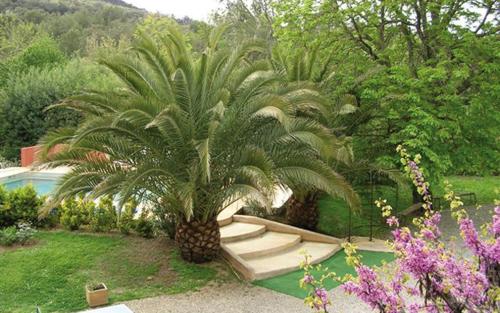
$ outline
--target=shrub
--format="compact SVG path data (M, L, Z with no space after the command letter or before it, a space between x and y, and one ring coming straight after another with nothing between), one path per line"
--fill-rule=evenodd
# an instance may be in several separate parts
M129 234L131 230L135 228L135 224L134 217L136 211L137 203L135 200L130 200L132 201L129 201L125 204L121 213L118 220L118 228L122 234Z
M48 227L51 228L57 226L59 223L60 225L60 208L53 208L53 209L49 211L48 215L44 217L41 221L42 222L44 227Z
M10 246L14 244L16 242L17 236L16 238L17 230L15 226L11 226L4 229L0 229L0 245L6 246Z
M17 226L11 226L4 229L0 229L0 245L10 246L16 243L24 244L33 237L36 231L27 223L21 223Z
M21 223L18 225L17 232L17 242L23 244L24 244L29 240L32 238L36 231L36 230L32 228L30 224L26 223Z
M9 208L8 197L8 193L4 186L0 184L0 227L5 226L9 224L7 220L10 212Z
M8 168L11 167L15 167L20 166L18 162L14 161L8 160L1 155L0 156L0 169Z
M12 226L20 222L27 222L33 225L39 226L44 223L38 220L38 212L43 204L43 199L37 195L36 191L32 185L28 185L23 187L15 189L8 193L7 200L7 209L2 211L3 213L0 217L0 223L4 226Z
M92 215L90 219L90 225L93 231L100 232L105 231L109 231L116 228L117 217L116 210L113 204L113 201L111 197L101 197L99 203L94 210Z
M75 198L69 198L62 203L60 207L60 222L62 226L69 230L78 230L83 223L84 219L84 214L81 209L81 202Z
M154 236L154 222L150 216L148 211L147 210L143 210L140 215L136 223L136 227L135 229L137 233L141 236L145 238L153 238Z

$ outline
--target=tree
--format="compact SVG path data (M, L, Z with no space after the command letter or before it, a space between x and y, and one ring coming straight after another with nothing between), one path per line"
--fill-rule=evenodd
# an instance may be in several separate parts
M132 196L154 209L175 215L177 225L175 237L183 258L189 261L202 262L214 259L220 248L220 233L216 219L218 212L234 200L244 198L268 207L276 185L296 186L305 184L350 199L356 196L341 177L334 172L322 161L321 152L331 137L329 131L311 119L294 117L294 104L298 97L310 93L301 86L297 87L279 84L279 78L269 67L268 62L249 62L247 55L263 50L261 46L251 42L228 48L220 48L217 43L222 34L221 27L213 31L205 52L198 57L189 52L184 38L176 28L170 26L159 41L154 41L145 36L134 46L135 53L114 57L102 62L125 84L122 88L112 92L84 94L69 98L61 107L77 109L84 114L85 120L79 127L62 129L49 133L41 142L44 148L42 154L48 166L72 165L72 171L63 177L54 197L55 202L84 192L90 196L115 195L123 202ZM48 151L56 144L66 144L66 149L56 154L48 156Z
M355 113L344 117L341 122L349 127L345 128L345 134L353 137L355 154L387 166L397 165L397 160L392 154L393 148L402 143L413 153L418 149L427 165L427 176L434 186L438 185L441 176L446 173L469 173L484 174L496 171L488 159L498 160L500 156L496 144L498 132L490 128L479 134L472 125L497 125L500 118L498 113L486 114L486 111L499 112L496 98L499 94L490 87L498 84L498 55L493 51L498 51L498 1L354 1L326 0L318 2L306 0L288 0L276 2L275 32L280 42L288 48L319 46L322 58L331 58L336 74L331 81L330 93L333 98L345 93L354 94L358 108ZM481 155L466 153L472 150L482 150ZM490 79L484 79L484 73L489 73Z
M307 96L303 100L296 103L296 115L299 117L307 117L315 120L326 128L332 129L332 122L336 116L345 112L349 113L351 105L347 104L339 108L323 96L323 87L331 74L329 66L329 59L321 64L317 58L317 49L298 49L293 54L283 50L281 46L276 46L272 52L271 62L276 72L280 73L282 79L292 85L301 86L308 86L312 89L317 90L317 94ZM301 186L293 190L293 194L284 206L286 211L286 218L289 223L295 226L311 230L315 229L319 219L318 202L320 194L319 190L310 188L310 186ZM348 153L350 149L346 148L348 142L336 136L332 136L331 145L332 153L327 156L327 163L332 169L336 168L339 161L343 162L348 159ZM359 205L359 200L356 196L353 201L348 203L352 208L356 209ZM309 106L310 97L315 96L315 100L319 105L313 108Z
M42 68L30 67L23 72L11 75L4 88L0 102L0 154L11 160L18 160L20 148L33 145L50 129L72 125L76 125L81 116L72 111L61 109L45 112L47 107L60 101L84 88L105 88L113 82L107 75L95 67L84 61L75 60L64 65L60 65L53 68Z

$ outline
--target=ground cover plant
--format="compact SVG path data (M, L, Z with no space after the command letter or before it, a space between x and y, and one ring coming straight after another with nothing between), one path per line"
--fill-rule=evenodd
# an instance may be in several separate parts
M15 226L11 226L1 229L0 230L0 246L11 246L15 244L19 244L23 245L27 243L31 239L32 239L36 231L36 230L32 228L30 224L26 223L21 223Z
M84 290L85 284L96 281L103 282L110 288L110 301L114 302L165 294L170 294L195 290L214 280L231 279L224 266L217 263L204 267L183 262L171 243L159 239L149 240L134 236L127 236L81 233L62 231L40 231L35 235L36 245L13 249L0 249L0 306L3 312L17 313L34 311L36 304L40 306L43 312L71 312L83 310L87 307Z

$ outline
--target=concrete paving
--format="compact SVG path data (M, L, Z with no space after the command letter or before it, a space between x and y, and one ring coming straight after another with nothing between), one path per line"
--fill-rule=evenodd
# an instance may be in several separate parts
M340 245L335 244L304 241L290 249L279 253L253 258L247 258L246 261L255 273L255 278L260 280L297 270L300 264L305 258L301 251L306 251L311 257L311 263L315 264L327 259L333 255L341 249Z
M282 233L270 231L266 231L265 233L255 237L226 244L226 247L238 255L243 258L256 257L285 250L300 243L301 239L300 235Z
M121 304L119 305L115 305L107 307L100 308L88 310L80 312L81 313L135 313L129 309L125 304Z

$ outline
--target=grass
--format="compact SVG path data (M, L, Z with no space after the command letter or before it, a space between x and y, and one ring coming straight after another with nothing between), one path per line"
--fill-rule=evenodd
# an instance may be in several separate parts
M453 187L451 188L457 193L461 193L474 192L476 195L478 204L493 204L495 199L500 199L500 176L475 177L473 176L450 176L446 178Z
M375 225L384 225L378 208L374 205L372 206L373 201L379 198L383 198L393 205L397 212L411 205L412 201L411 190L400 188L398 195L395 188L390 186L376 186L374 189L374 194L372 199L371 193L362 188L358 189L362 202L362 206L359 212L353 212L351 216L352 224L352 234L359 236L370 236L370 230L368 226L372 220ZM341 199L331 197L326 195L320 199L318 204L319 212L319 219L317 229L319 232L331 235L337 237L346 237L348 233L349 217L349 208L346 202ZM383 236L387 231L387 227L373 227L374 236ZM366 192L360 192L359 190L363 190Z
M183 262L169 242L114 235L102 235L74 233L63 231L41 231L36 236L38 243L31 247L25 247L10 251L0 252L0 312L33 312L36 305L40 306L43 312L73 312L87 308L84 287L89 282L105 282L110 290L110 301L115 302L163 294L179 293L200 288L216 278L220 269L217 264L209 266L200 266Z
M376 186L374 190L374 195L372 200L369 190L358 188L362 202L362 207L360 211L352 215L352 234L359 236L369 236L370 232L369 229L370 219L373 219L374 223L381 226L374 228L374 236L383 237L387 234L387 229L382 221L381 216L377 208L369 206L373 200L380 198L386 199L394 208L396 213L408 207L412 204L412 196L410 188L400 188L398 195L396 197L396 188L388 186ZM318 231L327 234L338 237L347 237L349 221L349 211L347 203L340 199L326 196L319 200L319 214ZM480 177L458 176L450 176L445 178L452 184L452 188L457 194L473 192L476 194L478 204L493 204L495 199L500 197L496 192L500 187L500 177L496 176ZM463 198L466 205L475 205L467 198ZM443 188L438 188L437 195L442 196Z
M279 276L263 280L255 281L254 284L263 287L283 293L292 296L303 299L307 296L307 291L300 288L299 283L300 279L302 279L304 274L302 270L298 270L293 272ZM321 263L322 267L334 272L340 276L347 274L355 275L354 269L346 264L345 259L346 255L342 250L327 260ZM378 266L386 262L391 262L394 258L391 253L364 251L357 251L362 257L363 263L370 266ZM325 281L325 289L330 290L340 285L338 282L329 279ZM318 278L321 276L322 272L313 271L313 275Z

